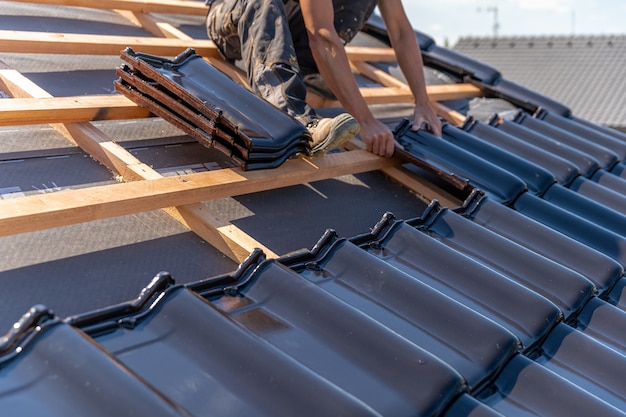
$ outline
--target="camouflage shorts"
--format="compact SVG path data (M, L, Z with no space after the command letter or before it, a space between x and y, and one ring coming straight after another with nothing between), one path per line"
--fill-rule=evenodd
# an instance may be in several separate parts
M223 57L231 61L242 60L251 87L259 95L305 124L317 117L314 112L305 102L306 90L302 75L306 74L317 73L317 67L313 59L299 4L293 0L212 0L206 23L208 37L213 40ZM335 25L339 34L347 44L362 27L377 4L376 0L334 0L335 12Z
M249 83L255 93L305 124L316 118L314 111L305 103L306 91L300 72L284 6L281 0L214 0L207 17L207 34L215 43L223 56L230 60L242 60L247 73Z

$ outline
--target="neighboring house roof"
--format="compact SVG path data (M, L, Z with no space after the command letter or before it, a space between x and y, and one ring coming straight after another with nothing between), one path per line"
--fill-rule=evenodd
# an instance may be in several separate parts
M626 35L610 35L605 36L547 36L487 38L483 37L463 37L452 49L466 55L492 65L500 70L504 77L558 100L570 107L575 114L600 124L626 129L626 80L623 75L626 64Z
M113 218L105 225L92 219L79 228L65 227L1 238L3 263L12 255L25 258L25 266L2 271L2 321L23 296L36 305L0 339L0 409L5 415L64 416L374 416L517 417L626 416L626 400L626 201L626 135L588 122L558 102L509 81L496 70L457 53L423 43L424 60L454 79L470 79L484 91L523 107L514 117L483 122L468 118L462 125L444 124L442 138L411 129L409 120L389 121L401 146L396 155L408 172L461 201L456 206L410 198L386 178L376 185L340 178L331 185L316 183L243 195L240 204L254 213L243 213L240 228L287 248L286 242L310 232L310 227L352 227L357 233L326 230L310 249L280 250L282 256L272 260L257 248L238 266L226 263L207 244L168 224L169 216L134 214L132 220ZM80 195L73 188L112 182L111 173L76 148L58 146L47 130L10 126L19 143L0 141L0 194L3 208L16 208L26 192L53 195L59 199ZM163 120L153 118L139 122L115 121L99 128L145 136L126 146L142 158L143 170L151 165L188 187L215 162L215 154L184 137L166 138ZM160 273L120 303L120 288L169 267L181 273ZM104 276L92 275L97 266L75 253L84 248L105 258ZM56 249L66 245L75 251L43 259L41 238ZM337 207L319 204L337 196L357 196ZM321 157L322 164L360 152L350 151ZM244 185L246 172L216 168L237 176L235 185ZM270 183L274 171L260 170L250 174ZM96 298L101 308L85 309L82 298ZM222 100L239 92L232 84L219 94ZM41 304L45 300L58 304L62 312L56 314ZM396 213L379 213L372 223L366 215L383 207ZM46 179L40 190L27 190L36 179ZM117 233L128 237L129 243L109 242ZM31 140L36 149L11 149ZM291 176L303 175L290 159ZM258 123L275 123L272 117L261 117ZM49 178L64 178L68 183L56 184ZM161 180L153 174L147 188ZM209 210L204 204L193 207L198 211Z

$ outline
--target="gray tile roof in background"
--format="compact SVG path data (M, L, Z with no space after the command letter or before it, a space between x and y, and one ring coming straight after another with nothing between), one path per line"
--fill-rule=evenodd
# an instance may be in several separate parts
M626 64L626 35L613 35L609 36L550 36L528 37L503 37L495 39L490 37L463 37L452 49L491 65L498 69L504 77L560 101L571 108L573 112L579 116L597 123L621 129L626 129L626 78L624 78L624 68Z

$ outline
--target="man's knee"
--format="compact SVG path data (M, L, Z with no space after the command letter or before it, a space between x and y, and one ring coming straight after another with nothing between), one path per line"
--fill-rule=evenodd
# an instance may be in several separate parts
M261 48L271 44L276 36L277 27L284 18L284 6L282 0L214 0L207 16L206 25L208 37L213 40L224 57L233 60L242 59L242 51L248 49L248 44L252 42Z
M213 41L221 54L225 59L232 60L236 60L241 58L241 46L239 38L238 27L242 12L243 1L239 0L213 0L210 6L206 21L206 28L208 37Z

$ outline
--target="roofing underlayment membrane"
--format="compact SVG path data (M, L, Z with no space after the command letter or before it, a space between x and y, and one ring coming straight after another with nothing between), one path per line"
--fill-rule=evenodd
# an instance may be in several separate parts
M2 246L37 247L35 240L67 242L72 239L92 249L56 259L30 260L1 272L4 308L5 337L0 338L0 411L9 416L309 416L610 416L626 416L626 169L626 134L580 119L563 104L507 80L497 69L435 44L428 36L416 32L426 66L450 79L478 85L488 98L506 101L506 111L482 120L473 116L470 100L456 100L447 104L468 116L461 126L444 123L442 138L414 129L402 115L386 118L400 146L395 153L409 169L459 198L459 206L448 207L436 200L424 205L385 178L362 176L350 185L324 182L241 197L233 207L275 211L257 222L268 226L264 236L282 250L275 259L257 248L238 266L156 214L109 221L94 232L75 228L51 230L46 234L2 238ZM290 118L276 119L272 106L259 100L189 51L172 61L128 49L121 54L126 66L113 69L117 89L162 117L132 127L146 134L158 124L162 130L147 141L134 137L126 146L172 174L209 169L217 162L241 169L271 169L308 150L309 135ZM4 175L0 180L4 196L25 191L18 178L43 170L62 156L66 167L75 158L82 184L112 182L109 172L72 147L16 151L0 144ZM288 201L309 192L337 202L332 216L307 218L307 207L323 203L304 199L298 207ZM193 64L193 80L219 80L213 85L179 82L175 88L156 79L154 67L171 79L171 68L187 77ZM387 44L384 27L374 17L359 36L367 44ZM105 245L110 227L144 239ZM318 233L307 249L289 247L286 241ZM33 306L15 317L14 299L22 297ZM242 216L239 225L263 236L253 218ZM171 123L183 132L165 138ZM44 79L45 71L34 71L32 77ZM93 253L105 258L99 267ZM79 186L54 183L58 188Z

